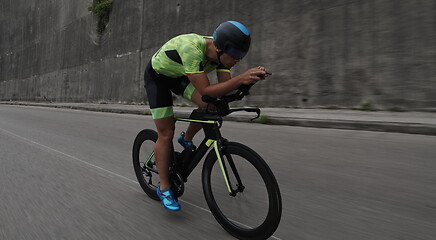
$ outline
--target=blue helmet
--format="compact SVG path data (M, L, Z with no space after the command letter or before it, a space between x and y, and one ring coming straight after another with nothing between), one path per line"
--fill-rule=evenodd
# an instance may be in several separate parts
M251 41L250 33L246 27L240 23L235 21L227 21L220 24L216 29L213 35L214 42L216 47L235 58L241 59L245 56L249 49Z

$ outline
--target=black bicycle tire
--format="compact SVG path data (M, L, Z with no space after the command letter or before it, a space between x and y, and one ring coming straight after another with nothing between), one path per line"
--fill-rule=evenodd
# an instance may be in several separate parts
M221 211L214 198L211 188L211 170L217 160L215 151L211 151L206 158L203 167L202 175L203 191L208 205L214 217L223 228L233 236L239 239L265 239L271 236L276 230L280 222L282 210L282 202L279 187L274 175L269 167L263 159L254 151L248 147L242 144L233 142L228 142L223 150L223 156L226 153L235 154L242 157L253 165L262 177L267 187L269 202L270 202L267 216L262 224L252 229L242 228L232 223Z
M133 164L136 176L139 183L144 192L151 198L157 201L160 201L159 197L157 196L156 189L149 186L145 180L143 174L140 164L140 155L139 157L141 147L144 142L148 140L155 142L157 141L158 136L156 131L150 129L146 129L139 132L134 141L133 150L132 152Z

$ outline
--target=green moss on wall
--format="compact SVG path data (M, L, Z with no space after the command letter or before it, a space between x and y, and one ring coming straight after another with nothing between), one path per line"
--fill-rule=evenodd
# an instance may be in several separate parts
M112 9L112 5L114 0L95 0L92 6L91 6L87 9L92 12L96 15L97 19L97 31L99 35L102 35L105 30L106 26L109 21L109 19L110 13Z

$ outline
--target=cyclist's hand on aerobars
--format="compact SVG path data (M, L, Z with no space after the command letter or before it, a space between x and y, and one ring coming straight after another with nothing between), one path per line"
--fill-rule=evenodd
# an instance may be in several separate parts
M258 81L263 80L268 76L265 68L261 66L257 66L259 67L252 68L243 73L242 76L241 81L242 79L242 84L248 85L249 84L253 84L257 82Z
M272 74L268 72L266 68L262 66L258 66L258 69L264 71L264 72L265 73L258 76L262 79L260 80L263 80L269 76L270 75Z

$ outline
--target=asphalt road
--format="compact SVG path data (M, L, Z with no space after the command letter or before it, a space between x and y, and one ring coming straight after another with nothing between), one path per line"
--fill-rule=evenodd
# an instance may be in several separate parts
M199 168L190 177L185 194L180 201L184 210L176 213L165 211L159 203L148 198L137 183L131 161L131 148L135 136L142 128L153 128L151 117L46 108L0 105L0 239L221 239L231 239L209 212L202 193ZM226 122L223 129L223 135L232 140L242 142L256 150L268 162L280 185L283 202L283 214L281 223L273 238L280 239L355 239L436 239L436 137L419 135L344 130L322 129ZM181 124L177 131L181 131L187 125Z

